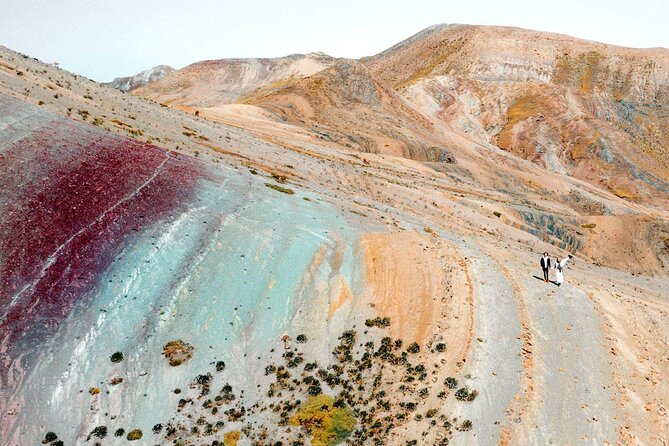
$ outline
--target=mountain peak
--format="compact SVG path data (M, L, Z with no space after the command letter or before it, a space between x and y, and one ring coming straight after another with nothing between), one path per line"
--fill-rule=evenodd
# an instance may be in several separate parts
M167 65L159 65L149 69L144 70L133 76L121 77L117 77L108 84L114 88L126 92L132 91L145 85L162 79L175 70L171 67Z

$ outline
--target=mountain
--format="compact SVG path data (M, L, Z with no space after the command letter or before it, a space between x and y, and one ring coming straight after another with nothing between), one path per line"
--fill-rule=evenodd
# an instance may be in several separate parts
M662 169L665 50L624 49L562 36L508 28L437 24L377 55L355 61L318 55L196 63L127 94L0 46L0 444L151 444L386 444L390 445L661 444L668 442L669 363L665 354L669 332L669 214ZM544 282L538 259L543 251L567 259L562 286ZM602 134L576 157L571 153L592 129ZM630 119L613 113L616 107L629 107ZM580 54L601 53L594 63Z
M343 60L315 74L293 82L280 89L267 92L261 89L239 99L239 103L259 106L277 116L284 122L307 127L321 138L334 141L338 144L365 152L390 154L428 161L454 161L453 156L441 146L439 139L433 136L434 126L393 90L376 81L365 66L354 60ZM360 119L368 116L372 119Z
M669 49L631 49L580 40L571 37L512 28L456 25L433 27L366 61L372 75L396 90L425 114L441 121L453 131L467 135L481 144L491 144L557 172L564 173L607 188L619 196L653 201L659 193L665 201L669 188L668 126L669 90Z
M332 60L317 65L313 70L296 70L293 57L267 60L227 60L195 64L162 81L138 90L134 94L230 123L256 118L262 124L269 120L300 126L317 136L365 152L386 153L420 160L457 159L460 152L496 147L547 168L605 188L623 198L668 203L669 183L667 110L669 98L669 51L665 49L636 50L576 39L571 37L512 28L457 25L439 25L428 28L379 54L361 60L362 65L349 60L321 72ZM352 97L349 91L366 93L367 97ZM379 102L372 105L369 94L378 96ZM232 102L256 107L230 106ZM299 65L306 64L300 55Z
M116 78L108 84L113 88L126 92L132 91L149 83L159 81L175 70L171 67L166 65L160 65L141 72L133 76Z
M229 59L205 61L192 64L182 69L175 71L162 80L151 83L133 93L172 106L204 107L232 102L241 96L262 87L279 87L290 79L303 77L315 73L332 64L335 59L322 53L312 53L305 55L297 54L279 58L241 59Z

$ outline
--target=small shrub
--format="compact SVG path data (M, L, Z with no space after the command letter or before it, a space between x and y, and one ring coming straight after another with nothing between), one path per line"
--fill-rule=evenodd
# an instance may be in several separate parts
M163 354L168 360L170 366L178 366L187 361L191 358L194 350L194 347L182 340L174 340L167 342L163 348Z
M473 425L471 421L469 420L464 420L458 428L458 430L463 431L468 431L472 429Z
M460 400L461 401L472 401L478 396L478 392L474 390L475 391L471 391L467 388L463 387L463 388L458 389L455 394L456 399Z
M92 430L90 436L100 438L104 438L107 436L108 430L106 426L98 426Z
M202 385L206 385L210 384L212 377L213 376L209 373L205 374L202 374L197 376L195 380L197 384Z
M124 435L125 431L123 428L119 428L115 431L114 436L116 437L120 437Z
M447 377L445 380L444 384L445 384L447 388L454 389L457 387L458 383L458 382L455 378L451 377Z
M47 443L55 441L58 437L54 432L48 432L45 434L45 438L43 442L43 443Z
M390 318L388 317L377 317L373 319L367 319L364 324L368 327L373 327L386 328L390 326Z
M124 358L124 356L122 352L114 352L110 357L110 359L112 363L117 363L121 362Z
M420 347L416 342L412 342L407 348L407 352L413 354L417 353L420 351Z
M302 334L301 334L296 337L296 341L299 343L305 343L307 342L307 338L306 335Z
M446 344L444 343L438 343L437 345L436 343L435 350L438 352L442 353L442 352L446 351Z
M231 432L226 432L224 435L224 445L227 446L237 446L237 444L239 440L241 435L240 431L229 431Z
M143 436L142 430L138 429L134 429L128 433L126 437L128 441L133 441L141 439Z

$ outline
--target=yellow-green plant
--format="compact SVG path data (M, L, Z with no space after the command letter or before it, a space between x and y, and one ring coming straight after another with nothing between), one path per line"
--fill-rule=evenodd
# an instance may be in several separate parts
M352 432L355 426L356 421L350 409L344 405L335 405L335 400L330 396L322 394L310 397L300 408L298 412L289 420L292 425L301 426L312 438L312 446L330 446L338 444L344 441Z

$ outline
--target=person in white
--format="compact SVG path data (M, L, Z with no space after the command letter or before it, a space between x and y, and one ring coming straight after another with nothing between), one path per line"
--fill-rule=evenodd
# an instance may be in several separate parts
M556 271L556 279L555 283L559 286L564 282L564 279L563 270L567 262L573 257L569 253L568 257L562 260L558 255L557 259L556 259L554 267Z

